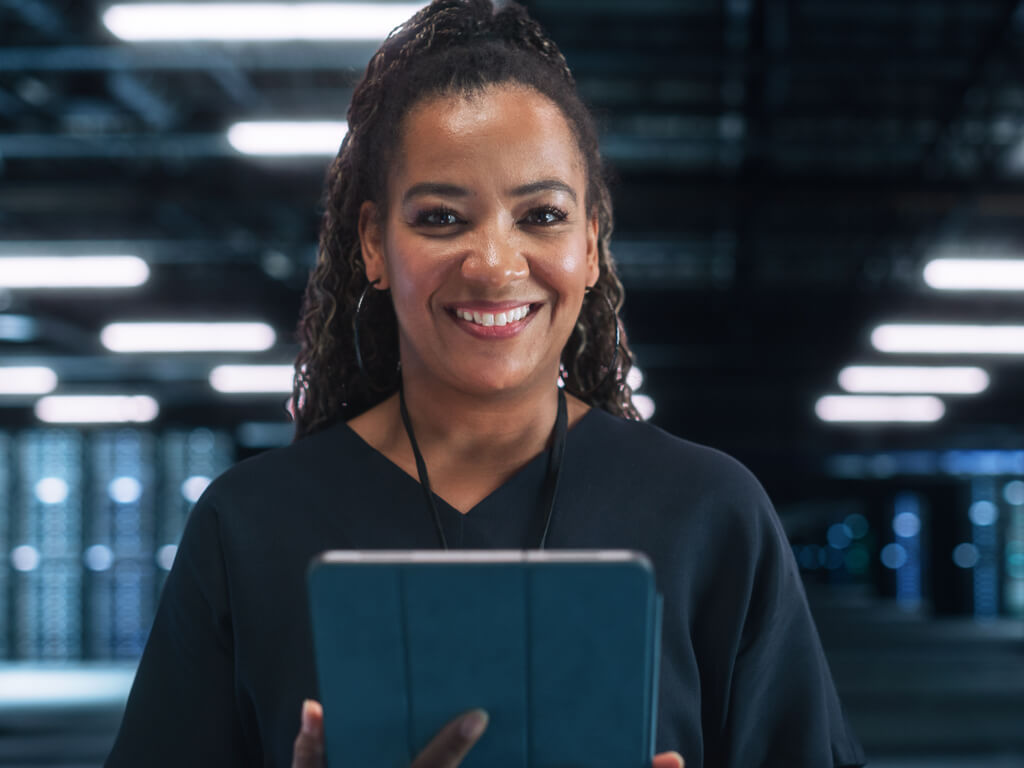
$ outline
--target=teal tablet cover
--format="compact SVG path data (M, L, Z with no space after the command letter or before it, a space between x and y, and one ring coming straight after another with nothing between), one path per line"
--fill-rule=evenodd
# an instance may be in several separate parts
M468 768L575 768L649 768L654 747L661 608L649 562L640 555L621 553L618 559L589 559L585 553L500 553L498 561L482 561L481 553L463 552L414 563L402 558L410 553L330 553L314 561L309 572L310 601L329 768L405 768L446 723L469 708L482 707L490 713L489 727L462 764Z

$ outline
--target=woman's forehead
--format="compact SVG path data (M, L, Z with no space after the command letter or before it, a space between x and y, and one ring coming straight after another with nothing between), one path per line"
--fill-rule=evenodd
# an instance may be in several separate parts
M424 174L452 172L473 172L528 176L553 174L577 177L584 173L583 159L576 138L560 108L549 98L532 89L517 85L490 86L475 92L434 97L417 104L405 117L400 135L400 149L391 178L419 177Z

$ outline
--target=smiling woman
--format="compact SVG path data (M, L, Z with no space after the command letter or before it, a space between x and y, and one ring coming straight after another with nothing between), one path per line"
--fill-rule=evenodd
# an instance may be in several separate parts
M473 95L435 98L417 106L408 114L398 162L391 173L386 208L367 200L361 211L362 251L368 277L382 290L390 288L396 313L406 398L427 390L434 401L448 388L485 394L500 392L533 401L543 392L549 400L564 348L578 318L586 289L598 279L597 224L584 207L586 177L574 137L557 105L531 90L513 86L493 86Z
M612 219L594 128L560 52L520 7L510 3L497 13L488 0L437 0L393 33L373 58L348 110L348 133L329 173L318 263L309 280L299 331L302 348L295 367L295 443L244 462L213 482L196 504L173 564L109 765L323 765L323 728L306 601L305 572L311 558L328 549L632 549L649 557L665 602L654 767L691 766L816 768L864 764L860 748L848 732L781 525L758 482L734 460L640 422L627 381L633 359L618 317L623 295L609 247ZM486 735L487 715L473 710L455 719L409 760L417 768L473 764L472 744Z

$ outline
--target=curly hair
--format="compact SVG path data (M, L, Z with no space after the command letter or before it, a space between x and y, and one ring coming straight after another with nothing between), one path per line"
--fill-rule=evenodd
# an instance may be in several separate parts
M382 211L387 200L387 179L392 160L399 152L403 117L419 103L441 96L474 94L492 85L513 84L533 89L558 105L574 134L587 169L586 209L598 222L599 279L587 297L560 359L564 389L592 405L628 418L639 419L625 378L634 360L618 317L624 294L609 248L612 225L612 207L592 117L580 99L572 75L560 51L522 7L510 2L497 12L490 0L435 0L386 37L354 91L348 111L348 131L327 174L318 258L307 284L297 334L301 346L295 365L293 402L297 439L359 414L396 392L399 386L397 322L388 292L369 290L359 318L359 349L357 353L353 322L359 299L367 284L358 231L359 212L363 201L374 200ZM621 334L618 352L614 352L617 328Z

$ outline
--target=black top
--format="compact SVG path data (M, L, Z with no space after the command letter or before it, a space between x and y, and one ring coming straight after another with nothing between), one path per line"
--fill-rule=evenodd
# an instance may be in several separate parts
M862 765L865 757L846 725L785 535L764 491L750 472L724 454L674 437L650 425L623 420L593 408L569 432L548 548L628 548L648 554L665 603L656 751L678 750L689 768L817 767ZM304 576L311 557L326 549L436 549L439 539L418 483L341 423L291 445L241 462L210 485L190 516L129 698L126 713L107 766L289 766L303 698L318 698ZM543 453L464 516L437 497L446 537L453 548L522 548L536 543L537 506L547 465Z

